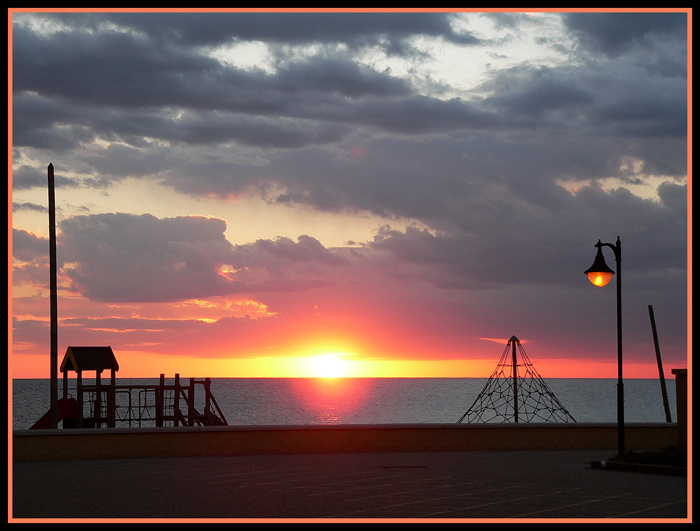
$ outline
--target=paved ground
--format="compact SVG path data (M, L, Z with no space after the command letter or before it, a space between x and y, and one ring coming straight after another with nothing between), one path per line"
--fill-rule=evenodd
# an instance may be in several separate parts
M140 519L363 519L517 519L522 520L567 519L688 519L687 477L590 469L590 461L611 457L604 451L548 451L496 451L335 454L121 459L14 463L13 468L12 505L13 519L119 518Z

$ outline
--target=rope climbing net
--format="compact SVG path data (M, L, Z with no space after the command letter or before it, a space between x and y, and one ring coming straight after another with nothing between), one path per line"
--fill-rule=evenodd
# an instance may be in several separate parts
M472 405L457 422L477 423L500 422L577 422L559 401L533 366L518 339L513 335L508 342L496 368L489 378L485 386Z

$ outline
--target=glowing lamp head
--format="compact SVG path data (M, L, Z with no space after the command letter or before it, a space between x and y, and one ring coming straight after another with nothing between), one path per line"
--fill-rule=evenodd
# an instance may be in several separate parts
M602 287L606 285L610 282L613 273L599 272L591 272L587 274L591 283L598 287Z
M593 265L589 269L584 272L588 277L591 283L598 287L603 287L609 283L614 273L607 265L602 254L602 246L600 240L596 246L598 249Z

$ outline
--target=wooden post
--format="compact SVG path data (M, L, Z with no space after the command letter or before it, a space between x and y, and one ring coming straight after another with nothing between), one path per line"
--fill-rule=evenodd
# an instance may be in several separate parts
M49 247L50 269L50 326L51 330L50 353L50 398L51 420L51 428L56 429L58 426L58 352L57 297L57 276L56 253L55 208L54 179L54 169L53 164L48 164L48 178L49 228Z
M193 426L195 421L195 401L194 403L195 387L194 378L190 378L188 395L187 399L188 415L188 426Z
M95 428L101 428L101 410L102 406L101 387L101 371L96 371L95 384L95 393L94 412L94 416Z
M156 427L163 427L164 407L164 374L160 374L160 378L159 385L155 391L155 417Z
M173 409L174 425L178 426L180 416L179 413L179 400L180 390L179 373L175 373L175 384L173 404Z
M110 429L116 427L116 395L115 391L116 383L116 378L114 369L112 369L111 374L110 383L107 396L107 425Z
M211 413L210 408L211 408L210 401L210 379L208 376L205 380L205 409L204 414L208 416L210 416Z
M76 377L77 395L77 423L76 421L77 428L83 428L83 398L82 375L82 370L76 370L77 378Z

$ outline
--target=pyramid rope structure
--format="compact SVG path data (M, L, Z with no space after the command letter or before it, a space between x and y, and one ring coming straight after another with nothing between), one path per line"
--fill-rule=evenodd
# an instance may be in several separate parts
M533 366L520 342L516 336L512 336L508 341L497 367L489 378L485 386L472 405L457 422L477 423L500 422L577 422L559 401Z

